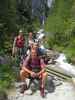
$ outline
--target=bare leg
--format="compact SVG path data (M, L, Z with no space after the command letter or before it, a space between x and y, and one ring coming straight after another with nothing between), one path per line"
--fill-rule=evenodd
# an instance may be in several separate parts
M41 86L43 89L45 86L45 81L47 77L47 72L44 72L42 75Z
M23 70L20 71L20 76L22 84L22 87L20 92L23 93L24 93L24 92L27 88L26 80L27 76L27 73Z
M40 86L41 84L40 90L42 98L43 97L45 97L45 93L44 90L45 86L45 82L47 75L47 73L45 71L42 75L41 82Z

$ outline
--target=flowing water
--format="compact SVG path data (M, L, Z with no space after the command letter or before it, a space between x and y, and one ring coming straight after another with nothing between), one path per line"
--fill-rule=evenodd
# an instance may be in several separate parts
M67 61L67 59L65 55L66 54L61 53L60 55L59 53L59 57L54 61L56 61L56 65L57 69L60 69L61 73L63 70L64 73L73 77L75 77L75 66L71 64L70 65Z

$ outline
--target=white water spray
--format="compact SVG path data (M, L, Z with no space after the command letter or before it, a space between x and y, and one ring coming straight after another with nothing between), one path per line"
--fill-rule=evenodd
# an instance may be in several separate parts
M62 70L60 71L64 71L64 73L69 75L73 77L75 77L75 67L74 69L75 66L72 65L67 62L67 61L66 57L62 52L56 60L55 59L56 63L56 67L60 69Z
M47 0L47 4L49 8L51 8L53 0Z

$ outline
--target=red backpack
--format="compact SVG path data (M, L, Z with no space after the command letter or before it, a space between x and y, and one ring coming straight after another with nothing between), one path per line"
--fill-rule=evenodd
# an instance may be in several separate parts
M24 42L25 40L23 36L19 36L21 37L17 36L16 41L16 45L19 49L20 48L24 47Z

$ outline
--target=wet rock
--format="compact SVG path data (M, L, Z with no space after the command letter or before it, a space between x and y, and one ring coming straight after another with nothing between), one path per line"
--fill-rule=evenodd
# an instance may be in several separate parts
M0 56L0 64L9 64L11 60L9 56L5 55L6 56Z
M51 50L47 50L47 56L53 59L56 59L59 55L59 53L55 51Z
M47 50L47 55L46 60L47 58L47 64L55 64L56 63L55 60L55 58L56 60L59 55L59 53L53 50Z
M72 57L71 59L71 63L75 65L75 57Z

